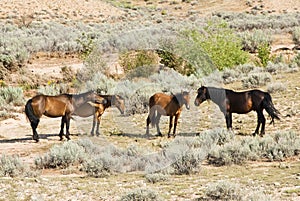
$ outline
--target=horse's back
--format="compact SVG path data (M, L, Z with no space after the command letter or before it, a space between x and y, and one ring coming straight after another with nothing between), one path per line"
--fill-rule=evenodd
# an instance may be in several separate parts
M171 100L171 97L169 95L162 93L156 93L150 97L149 102L149 106L150 108L154 106L155 105L159 105L163 107L167 105Z

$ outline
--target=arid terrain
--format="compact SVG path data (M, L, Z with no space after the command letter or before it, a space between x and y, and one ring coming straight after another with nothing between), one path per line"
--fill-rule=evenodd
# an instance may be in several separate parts
M300 156L283 161L269 162L270 161L249 162L245 165L235 165L216 167L203 163L199 172L191 175L173 175L167 181L155 183L146 182L142 172L137 172L111 175L103 178L97 178L87 177L85 173L75 168L37 170L37 177L0 177L0 200L117 200L129 191L136 188L148 188L154 190L167 200L190 200L199 198L207 183L225 179L242 183L248 186L255 186L278 200L300 200ZM23 25L36 21L52 21L63 23L68 20L86 23L112 23L129 20L133 21L139 18L139 14L132 15L120 7L116 6L116 1L83 0L58 0L52 1L40 0L36 1L32 0L23 1L19 0L5 0L0 2L0 21ZM147 113L127 116L120 115L119 111L115 108L109 108L102 117L100 137L93 137L89 134L93 118L85 118L75 117L71 121L71 139L75 141L81 138L87 138L92 141L124 148L134 145L156 149L160 145L175 139L164 137L154 137L149 139L144 136ZM23 162L34 168L34 159L47 152L53 145L65 143L59 140L60 118L52 118L42 117L38 129L41 139L39 143L33 143L30 124L24 113L24 106L15 108L14 117L0 121L0 154L11 155L18 155ZM130 5L140 7L155 7L167 11L168 17L180 19L187 17L189 12L196 12L198 17L208 16L215 12L250 12L254 6L261 6L263 12L280 13L297 12L300 7L300 1L296 0L279 1L275 0L251 1L216 0L204 1L193 1L189 3L180 4L169 1L138 1L132 0ZM266 124L266 135L273 135L277 132L284 131L295 131L299 136L300 113L300 85L299 81L300 71L290 73L286 72L272 75L272 82L280 82L285 86L286 90L278 92L272 94L274 105L281 113L281 121L275 121L275 125ZM196 89L191 94L191 107L189 111L184 108L178 127L178 137L195 136L208 129L226 126L224 118L216 106L211 102L205 102L199 107L194 106L193 102L196 95ZM60 69L64 66L69 66L76 70L84 67L83 60L78 56L60 57L50 56L44 53L39 53L31 58L24 68L40 76L48 76L52 79L60 79L62 75ZM244 115L233 114L233 127L236 138L242 138L252 134L256 125L256 115L254 111ZM276 35L271 48L293 46L292 41L288 35L281 36ZM242 89L241 82L235 82L224 86L228 88L238 90ZM167 132L168 118L163 117L161 123L163 133ZM34 90L25 95L27 99L36 93ZM157 130L153 128L149 132L154 135ZM267 89L263 86L262 91ZM267 117L267 122L271 121Z

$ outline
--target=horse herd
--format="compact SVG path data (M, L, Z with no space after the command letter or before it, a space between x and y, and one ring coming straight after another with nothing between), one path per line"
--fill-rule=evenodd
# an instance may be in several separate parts
M125 99L118 95L102 95L92 91L80 94L61 94L56 96L38 95L28 100L25 107L25 113L30 122L33 134L33 140L39 142L39 137L36 130L42 115L50 117L62 117L61 122L61 128L59 134L60 140L63 140L64 130L64 124L66 127L66 132L65 136L69 141L70 137L69 129L72 116L88 117L94 115L91 133L93 135L96 127L96 135L99 135L99 128L101 117L107 107L116 106L123 115L125 108ZM257 114L257 126L253 135L259 134L259 129L261 125L260 135L263 136L265 132L265 124L266 120L263 113L264 108L272 118L271 123L274 123L274 119L279 119L279 111L274 107L270 94L259 90L250 90L241 92L237 92L227 89L201 86L197 91L197 95L194 101L194 105L198 106L203 102L207 100L211 100L218 105L226 120L227 129L232 129L232 113L244 114L254 110ZM149 114L146 121L146 135L149 135L149 125L156 126L158 136L162 136L159 126L160 116L169 116L169 125L168 138L170 136L173 125L173 119L175 116L173 132L175 138L177 123L179 118L184 104L189 111L190 93L183 90L183 92L169 95L162 93L156 93L149 98Z

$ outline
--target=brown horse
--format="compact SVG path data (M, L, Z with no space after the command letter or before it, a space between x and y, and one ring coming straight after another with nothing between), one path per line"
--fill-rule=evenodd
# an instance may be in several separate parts
M80 94L61 94L56 96L38 95L28 100L25 107L25 113L31 124L32 129L33 133L33 139L37 142L39 141L39 137L36 129L39 123L41 116L43 115L54 118L57 117L62 117L61 122L61 129L59 133L60 140L64 139L63 138L64 130L64 126L66 123L66 137L68 140L70 139L69 134L70 136L69 129L71 116L75 110L81 107L85 102L92 101L103 102L103 98L102 98L92 91Z
M84 104L79 108L74 111L74 115L76 115L82 117L88 117L92 115L94 115L92 128L91 133L91 135L94 135L94 129L96 125L96 133L97 137L100 134L99 129L101 118L102 115L107 108L113 106L117 107L121 114L124 114L125 107L125 103L123 98L121 96L117 95L98 95L104 99L103 103L94 102L90 101ZM96 124L97 121L97 126Z
M149 110L150 108L149 114L146 121L146 135L149 135L149 126L150 122L153 127L156 126L157 130L158 136L162 136L159 126L159 122L162 115L166 116L170 116L169 129L168 133L168 137L170 137L170 135L173 123L173 117L175 116L173 135L175 138L176 129L178 120L180 116L182 109L182 107L184 104L189 111L190 106L189 105L190 97L189 92L185 91L177 94L168 95L163 93L157 93L150 97L149 102Z
M202 86L198 89L197 93L198 93L195 99L194 104L198 107L204 100L211 100L218 105L221 111L224 115L226 119L226 124L228 129L232 129L232 113L245 114L253 110L257 112L257 126L255 132L253 133L254 137L259 131L260 125L262 125L260 134L262 137L265 133L265 120L266 122L263 112L264 108L272 118L271 123L274 123L274 118L280 120L279 115L279 111L273 106L272 99L269 93L258 90L250 90L242 92L237 92L230 90L221 88L209 87Z

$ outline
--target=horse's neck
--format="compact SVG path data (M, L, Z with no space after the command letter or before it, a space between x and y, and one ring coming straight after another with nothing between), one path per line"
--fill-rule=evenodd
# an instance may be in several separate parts
M174 101L173 100L174 104L175 104L179 107L177 108L181 108L182 107L184 103L183 104L182 97L179 95L172 95L172 98Z
M208 92L209 94L208 99L212 100L214 103L220 106L223 105L226 98L226 89L212 88L208 88Z

